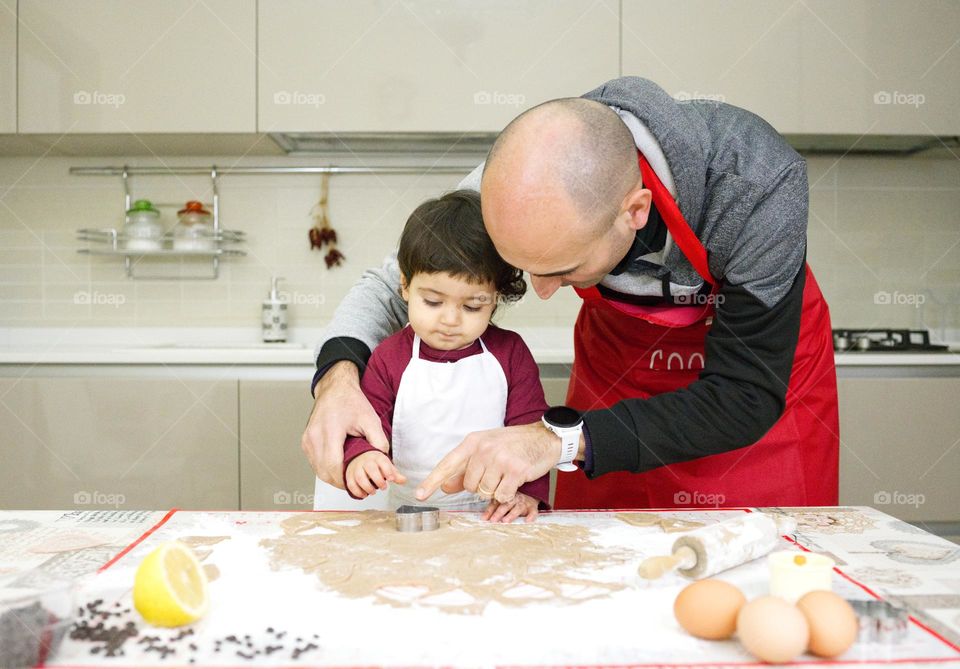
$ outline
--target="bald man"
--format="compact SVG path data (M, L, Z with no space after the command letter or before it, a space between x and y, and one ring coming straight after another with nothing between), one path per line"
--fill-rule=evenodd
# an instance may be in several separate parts
M479 189L486 228L504 260L528 272L535 292L546 300L563 287L572 287L583 301L574 332L575 356L566 407L551 408L540 423L474 433L452 451L422 484L419 496L426 500L436 489L490 491L500 502L511 499L519 486L557 467L556 508L639 508L698 506L834 505L838 500L838 419L835 370L828 308L805 261L808 191L805 162L768 123L745 110L709 100L676 101L648 79L629 77L613 80L582 97L550 101L523 113L502 131L485 162L460 185ZM339 307L318 354L314 409L301 443L320 480L342 487L342 444L346 434L362 434L385 451L388 447L375 415L359 389L359 377L372 348L407 321L394 257L380 269L368 271Z

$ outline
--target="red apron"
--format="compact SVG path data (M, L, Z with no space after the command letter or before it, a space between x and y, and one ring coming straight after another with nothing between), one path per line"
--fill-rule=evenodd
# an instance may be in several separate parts
M639 474L613 472L590 481L582 471L558 474L554 508L665 508L676 507L837 505L838 497L839 420L831 328L828 308L811 270L807 268L798 341L782 416L757 443L729 452L662 467ZM584 300L574 332L575 358L566 403L581 411L606 408L626 398L644 398L684 388L697 379L704 365L704 342L713 317L713 299L697 306L665 306L647 307L606 300L596 287L576 290ZM715 294L720 283L710 275L706 251L684 219L676 203L641 154L639 158L643 180L676 245Z

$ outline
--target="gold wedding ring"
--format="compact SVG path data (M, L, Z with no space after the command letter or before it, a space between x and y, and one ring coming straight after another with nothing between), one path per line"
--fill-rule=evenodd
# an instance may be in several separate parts
M493 498L493 491L489 491L485 490L482 486L478 486L478 488L477 493L481 496L489 498Z

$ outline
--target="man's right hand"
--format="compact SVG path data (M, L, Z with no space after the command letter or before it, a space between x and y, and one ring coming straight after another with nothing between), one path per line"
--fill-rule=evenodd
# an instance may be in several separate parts
M379 417L361 390L358 369L354 362L340 361L331 366L315 386L315 402L301 441L301 447L308 459L317 477L327 483L343 489L343 448L347 435L362 436L372 445L385 453L389 451L389 443L383 431Z

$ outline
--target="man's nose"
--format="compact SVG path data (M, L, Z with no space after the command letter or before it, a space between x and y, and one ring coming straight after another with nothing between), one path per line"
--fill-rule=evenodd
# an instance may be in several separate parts
M562 282L560 277L541 277L531 276L531 282L535 291L540 298L545 300L552 296L561 286Z

